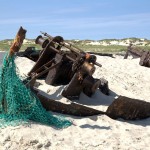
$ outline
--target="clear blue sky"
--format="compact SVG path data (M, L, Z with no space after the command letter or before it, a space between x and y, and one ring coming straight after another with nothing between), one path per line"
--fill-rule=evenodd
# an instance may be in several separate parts
M19 27L22 26L27 29L27 33L26 38L36 38L40 33L40 31L45 31L53 36L60 35L64 37L64 39L92 39L97 40L101 39L135 37L145 38L150 39L150 0L87 0L0 0L0 40L14 37Z

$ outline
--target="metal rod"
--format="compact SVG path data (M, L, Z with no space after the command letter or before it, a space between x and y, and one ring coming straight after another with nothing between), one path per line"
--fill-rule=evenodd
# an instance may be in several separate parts
M73 45L74 48L71 47L67 45L68 44L70 45L70 43L65 42L68 43L66 45L64 42L60 42L60 45L65 47L78 54L80 54L80 52L86 53L85 52L78 48L74 46ZM39 31L45 36L46 36L52 40L53 39L53 37L45 32ZM55 43L56 42L54 42L54 43ZM74 49L75 48L77 49ZM77 50L78 50L78 51L77 52ZM53 41L52 41L52 42L53 42Z
M64 42L56 43L58 42L50 41L55 44L57 44L61 46L63 46L67 48L73 52L74 52L79 55L82 54L80 53L86 54L84 51L75 46L70 44L70 43L65 42L64 44ZM45 32L39 31L45 36L47 36L51 41L53 39L53 37ZM55 48L51 46L50 47L51 49L59 53L60 51ZM102 67L102 65L96 62L94 63L92 63L100 67ZM73 61L76 61L70 57L66 55L67 58ZM66 45L68 44L72 46L70 46Z
M33 76L31 80L26 84L26 86L30 85L31 82L35 80L39 77L46 73L50 70L54 68L62 62L60 62L56 64L45 70L40 73L37 74Z
M43 70L44 66L46 66L51 65L54 61L54 57L52 60L42 66L35 71L38 72L42 70Z

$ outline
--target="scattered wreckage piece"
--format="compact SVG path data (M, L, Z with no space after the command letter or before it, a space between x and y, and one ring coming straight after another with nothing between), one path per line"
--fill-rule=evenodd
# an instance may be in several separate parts
M139 64L142 66L149 67L150 67L150 51L146 51L144 52L143 52L142 56L141 56Z
M38 90L34 88L35 89L32 89L35 94L36 92L36 94L40 101L43 107L48 111L52 111L54 112L66 114L76 116L81 116L81 117L97 115L101 114L105 114L106 113L99 110L94 109L80 104L76 103L73 102L68 100L69 102L68 104L60 102L56 100L51 99L45 96L41 93L42 92Z
M130 53L132 56L134 57L132 58L137 58L141 57L143 52L139 49L134 47L133 48L133 44L131 42L127 48L127 51L124 57L124 59L127 59Z
M106 53L94 52L88 52L88 53L101 56L105 56L109 57L114 58L113 54Z
M118 98L113 101L113 102L108 108L106 112L106 113L110 118L115 119L122 118L126 120L127 120L144 119L150 117L150 104L149 102L141 101L143 100L134 99L123 96L119 96Z
M136 48L132 46L134 45L130 44L127 49L127 51L124 57L124 59L127 59L129 54L130 54L135 58L140 58L140 62L139 63L141 66L150 67L150 51L147 51L141 50L137 48Z
M89 107L81 104L72 102L73 101L67 100L70 102L67 104L63 103L59 101L54 100L47 97L39 90L34 88L33 91L36 94L40 101L42 105L47 111L51 111L75 116L81 116L81 117L97 115L106 115L111 118L114 119L123 118L121 119L129 120L133 120L144 119L150 117L150 103L141 100L129 98L124 96L120 96L112 102L105 112L95 109Z
M34 47L27 47L25 50L17 53L17 56L22 57L28 57L26 58L30 59L35 62L38 60L40 54L40 50L36 50L36 48Z
M40 55L41 51L42 50L36 50L36 48L34 47L27 47L23 52L19 52L18 51L17 56L24 57L26 57L36 62L38 59ZM109 57L114 58L113 54L106 53L94 52L87 52L87 53L101 56L105 56Z
M94 65L101 67L101 64L97 63L96 61L96 57L95 55L91 55L88 53L86 53L78 48L74 46L64 42L63 38L60 36L52 37L46 33L43 33L47 38L41 36L41 35L37 37L35 43L40 45L43 49L40 53L38 59L35 64L31 70L28 74L30 78L30 80L27 84L32 87L37 79L41 78L45 78L45 82L50 85L56 86L59 85L67 85L62 93L63 96L68 98L69 99L73 99L78 98L81 92L85 94L90 97L98 88L103 92L109 94L108 83L106 80L102 79L96 79L92 76L96 69ZM67 51L62 50L62 46L63 47L67 49ZM106 83L103 82L106 81Z

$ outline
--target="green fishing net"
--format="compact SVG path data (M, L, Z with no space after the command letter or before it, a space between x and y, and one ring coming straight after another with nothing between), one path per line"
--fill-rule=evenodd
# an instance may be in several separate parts
M15 56L8 57L7 53L4 58L2 66L0 72L0 127L13 126L29 123L31 121L33 121L41 123L46 125L50 125L57 128L63 128L71 125L72 123L68 120L61 116L55 116L45 110L36 96L31 91L31 90L24 85L20 77L15 64Z

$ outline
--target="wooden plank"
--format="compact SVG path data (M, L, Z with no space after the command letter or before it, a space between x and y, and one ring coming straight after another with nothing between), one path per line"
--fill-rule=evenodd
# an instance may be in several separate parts
M22 45L23 41L25 38L26 30L21 27L20 27L14 40L10 48L9 55L9 57L13 56L15 52L18 52Z

